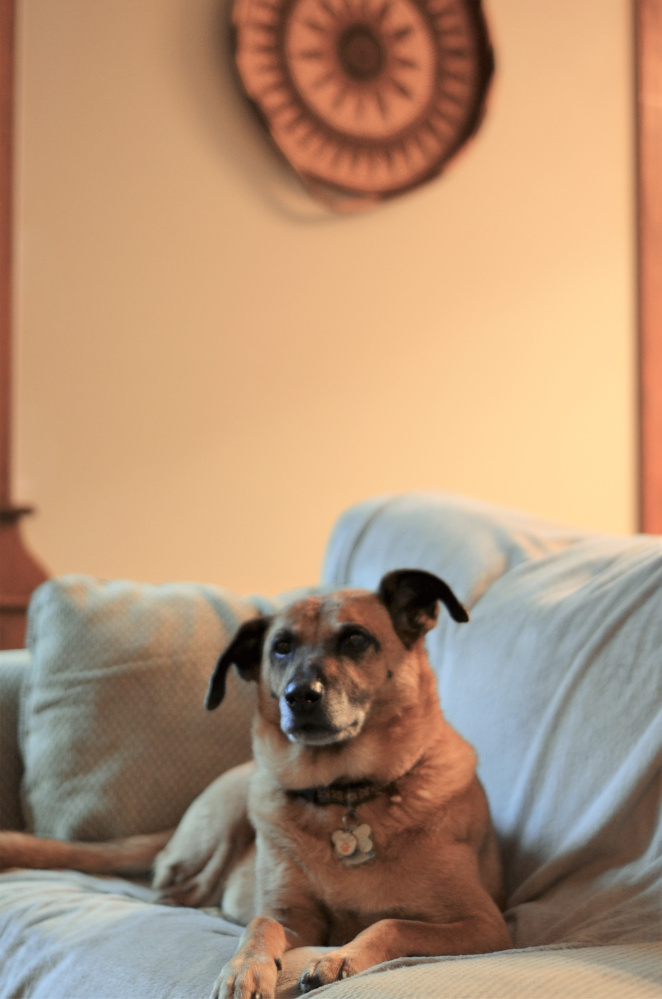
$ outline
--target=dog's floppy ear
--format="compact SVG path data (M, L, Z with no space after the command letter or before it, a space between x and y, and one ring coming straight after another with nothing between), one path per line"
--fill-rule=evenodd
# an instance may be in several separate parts
M258 680L264 639L271 621L271 617L258 617L247 621L241 625L230 643L219 658L210 679L205 700L206 710L213 710L222 702L225 692L227 672L231 666L235 665L241 677L246 680Z
M411 648L417 640L436 624L438 612L437 603L440 599L444 603L453 619L458 622L465 622L469 620L468 613L447 584L431 573L421 570L401 569L386 574L381 581L377 594L390 614L395 631L407 649Z

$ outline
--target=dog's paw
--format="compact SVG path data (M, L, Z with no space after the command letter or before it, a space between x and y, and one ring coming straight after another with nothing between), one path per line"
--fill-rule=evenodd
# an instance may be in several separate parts
M264 959L254 958L247 960L235 957L224 966L213 987L210 999L274 999L277 975L280 968L280 963L271 959Z
M212 855L202 869L196 870L197 863L188 861L171 861L166 858L161 859L157 858L152 885L159 893L158 901L167 904L194 907L199 907L219 904L226 875L228 853L227 849L221 848Z
M246 800L248 783L253 763L242 765L226 772L210 784L188 808L171 839L155 859L152 886L161 893L162 901L192 906L213 905L218 903L229 870L244 853L255 835L247 819Z
M301 992L306 993L327 984L347 978L364 969L367 965L348 948L342 948L314 959L305 969L299 980L299 988Z
M225 856L220 856L220 866L215 856L219 847L214 843L206 844L204 849L193 849L189 843L181 842L181 836L176 832L169 844L156 856L153 868L152 887L165 895L174 895L178 890L185 891L197 880L204 881L209 879L204 877L212 866L218 870L225 860Z

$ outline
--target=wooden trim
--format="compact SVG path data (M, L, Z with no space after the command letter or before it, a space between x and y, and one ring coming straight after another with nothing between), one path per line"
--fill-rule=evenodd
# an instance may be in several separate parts
M25 548L20 535L20 520L31 508L13 505L11 491L12 337L13 140L15 0L0 0L0 648L21 647L24 643L27 606L31 592L46 578L45 572Z
M636 78L638 305L640 395L640 528L646 532L662 534L662 0L635 0Z
M13 160L13 92L14 42L14 0L0 0L0 442L0 506L7 507L10 503L11 392L12 270L12 182Z

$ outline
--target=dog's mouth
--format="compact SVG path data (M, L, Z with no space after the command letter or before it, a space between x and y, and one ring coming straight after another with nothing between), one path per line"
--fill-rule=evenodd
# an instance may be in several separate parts
M351 740L361 731L366 717L366 705L350 699L344 690L330 690L320 681L294 684L290 683L279 697L280 727L285 736L293 743L314 747L334 746Z
M329 746L344 743L355 737L362 729L363 717L358 716L345 726L338 726L308 722L293 723L282 727L283 732L291 742L303 745L317 747Z

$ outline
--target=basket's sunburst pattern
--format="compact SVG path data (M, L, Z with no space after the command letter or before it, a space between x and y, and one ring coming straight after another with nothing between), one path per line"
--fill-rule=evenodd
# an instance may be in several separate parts
M299 174L316 189L356 196L368 201L398 193L438 173L479 124L493 67L492 54L479 0L234 0L235 59L244 90L259 109L276 144Z

